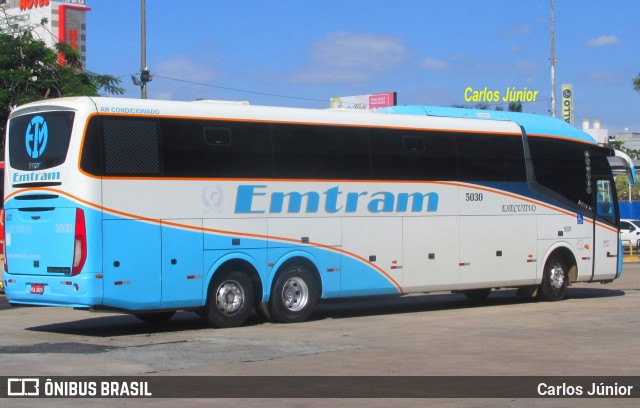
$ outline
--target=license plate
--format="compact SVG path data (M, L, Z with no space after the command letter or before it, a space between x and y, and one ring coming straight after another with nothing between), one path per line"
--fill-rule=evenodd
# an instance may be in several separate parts
M45 285L43 284L31 284L30 291L31 294L43 294Z

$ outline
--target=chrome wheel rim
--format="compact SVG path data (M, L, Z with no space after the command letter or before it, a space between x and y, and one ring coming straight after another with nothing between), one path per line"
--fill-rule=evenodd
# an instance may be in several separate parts
M244 291L241 286L241 285L234 281L227 281L222 283L218 289L216 296L216 301L219 311L226 315L232 315L238 312L242 307L244 303Z
M303 279L296 277L292 277L285 282L282 293L284 306L290 311L297 312L305 308L309 300L309 290L307 285Z
M564 286L565 280L565 275L564 270L561 264L557 263L552 266L550 270L550 282L553 289L560 289Z

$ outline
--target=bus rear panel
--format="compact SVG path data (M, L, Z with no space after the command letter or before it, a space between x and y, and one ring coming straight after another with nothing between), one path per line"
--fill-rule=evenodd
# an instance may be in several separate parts
M6 251L4 266L4 278L7 294L12 304L28 304L88 308L102 302L102 282L93 274L87 273L87 268L99 273L98 267L86 268L87 261L95 263L95 259L100 259L101 248L99 239L95 241L90 252L87 240L87 231L99 231L101 220L101 212L84 205L82 201L65 192L77 177L69 174L68 168L74 166L74 160L68 160L72 138L79 137L83 129L74 130L75 112L62 106L47 106L13 116L9 122L7 144L10 171L7 175L7 184L10 190L5 198L4 235Z

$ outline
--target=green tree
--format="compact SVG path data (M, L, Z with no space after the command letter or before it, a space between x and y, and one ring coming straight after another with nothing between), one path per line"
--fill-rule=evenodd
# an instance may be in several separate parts
M628 180L625 174L619 174L615 176L615 181L616 189L619 201L640 201L640 183L635 185L631 189L631 197L629 193L630 188Z
M626 174L617 174L615 177L615 183L618 199L620 201L640 201L640 183L638 183L632 187L630 186ZM623 141L611 141L606 144L608 148L622 151L629 155L633 159L640 157L640 152L636 150L626 148ZM631 195L629 194L631 189Z
M640 74L639 76L633 79L633 81L634 89L639 92L640 92Z
M101 91L109 94L122 95L125 89L119 86L121 82L118 78L108 75L103 75L84 70L82 64L79 53L67 44L58 43L54 49L48 48L43 41L35 38L30 30L22 31L17 31L15 26L0 30L0 131L3 136L9 114L14 107L23 104L44 99L68 96L99 96ZM59 53L64 59L64 63L60 64ZM4 145L4 137L0 142Z
M522 102L510 102L508 106L508 110L511 112L522 112Z

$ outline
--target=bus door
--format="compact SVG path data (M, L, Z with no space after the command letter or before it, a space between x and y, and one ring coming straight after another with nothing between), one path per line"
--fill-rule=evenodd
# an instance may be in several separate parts
M613 186L613 180L609 177L596 177L594 181L595 188L594 191L595 196L594 201L596 204L594 209L593 240L593 265L592 280L607 280L616 278L618 263L618 256L623 256L619 251L618 239L619 241L618 231L616 226L617 210L616 203L614 199L615 188Z

